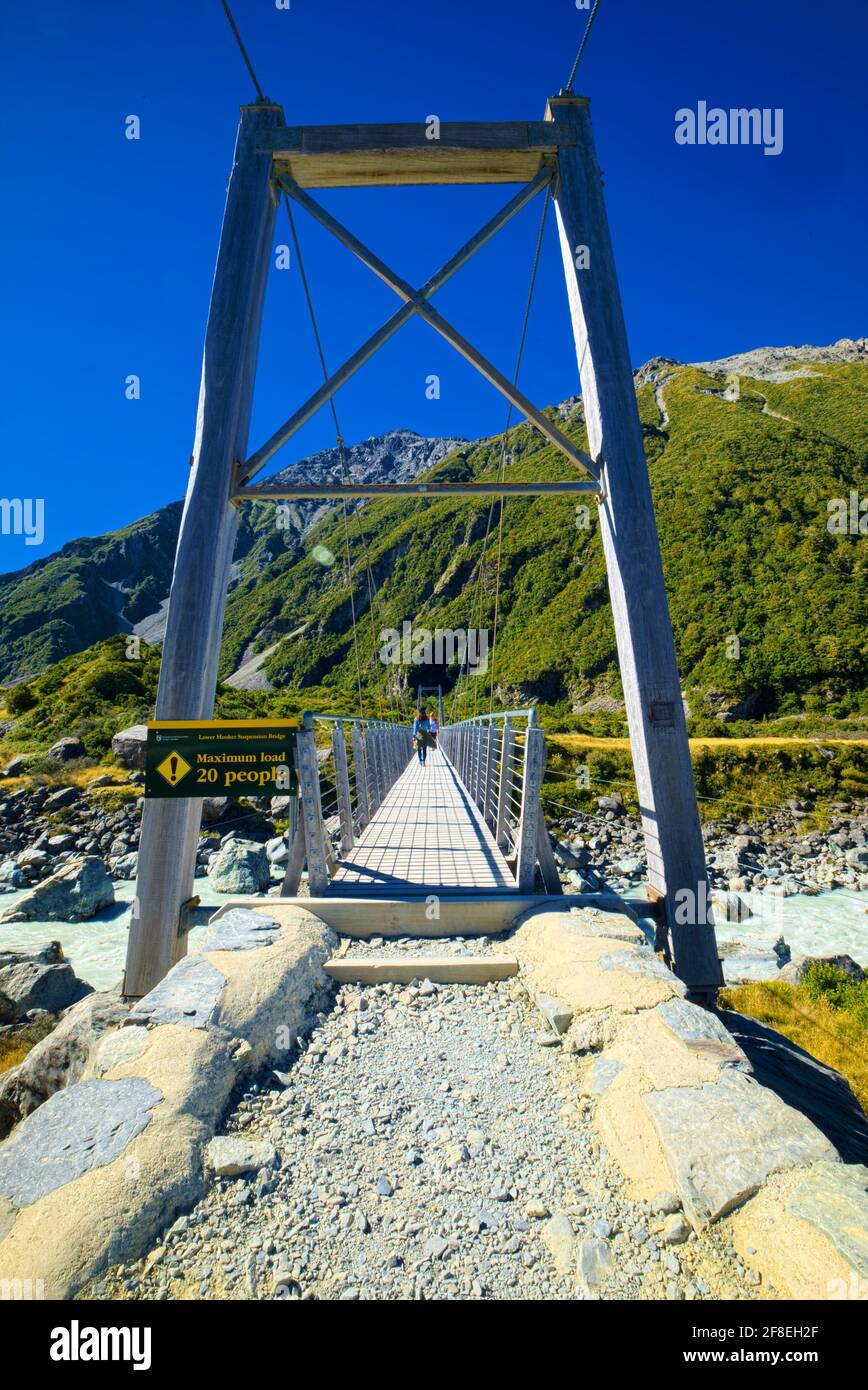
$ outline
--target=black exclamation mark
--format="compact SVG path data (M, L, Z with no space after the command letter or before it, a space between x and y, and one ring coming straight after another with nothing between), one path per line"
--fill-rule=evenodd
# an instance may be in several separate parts
M178 759L176 755L172 755L170 759L171 777L171 782L174 784L177 779L177 773Z

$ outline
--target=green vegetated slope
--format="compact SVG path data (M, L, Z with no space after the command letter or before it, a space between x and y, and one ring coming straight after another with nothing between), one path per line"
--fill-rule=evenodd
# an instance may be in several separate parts
M0 683L36 674L46 666L123 630L157 609L170 584L181 506L177 502L130 526L98 538L83 538L68 543L60 551L21 570L0 575Z
M669 421L663 423L651 383L638 392L682 677L698 713L710 691L731 705L748 698L751 715L818 709L842 716L862 708L866 683L864 536L829 534L828 501L865 485L866 367L824 363L812 376L775 384L743 377L738 400L722 399L726 377L687 367L676 368L661 387ZM593 501L588 530L579 529L573 499L539 498L506 502L501 541L501 576L494 681L497 702L536 700L562 715L598 695L620 694L605 572ZM483 564L488 504L429 500L367 505L359 515L379 599L371 621L361 542L351 523L355 607L363 680L373 690L384 684L378 632L408 619L417 627L494 627L498 509ZM349 701L356 681L342 523L326 523L296 552L291 535L272 526L273 511L260 504L250 522L256 535L228 604L221 673L227 676L250 648L272 648L263 666L273 686L322 686ZM526 426L513 433L509 480L563 478L569 465ZM430 477L491 477L496 471L500 441L487 441L431 471ZM587 448L580 411L567 423L566 433ZM488 692L490 675L466 682L469 690ZM727 655L733 635L741 646L737 661ZM771 399L786 421L764 412Z
M834 362L808 365L805 374L779 383L742 376L737 400L723 399L728 375L672 364L637 389L680 666L698 731L717 709L742 706L746 717L800 715L844 718L866 708L866 537L828 533L828 501L866 490L868 366ZM236 554L237 572L227 606L220 674L223 680L258 652L272 691L221 691L220 708L229 713L291 712L302 707L354 710L358 696L352 617L354 609L365 705L388 711L380 633L387 628L494 628L497 602L497 642L492 664L496 704L539 702L550 724L569 720L590 701L621 696L607 585L594 501L583 529L575 498L508 500L501 525L487 502L434 499L368 503L348 520L354 579L352 604L346 578L344 523L339 513L303 538L278 523L278 509L265 501L245 506ZM106 537L73 542L56 555L0 580L0 682L19 680L152 614L168 590L180 505L176 504ZM509 481L571 477L568 463L526 425L512 431ZM489 439L451 456L423 476L456 480L496 476L501 441ZM85 722L109 717L89 709L86 671L124 660L109 643L62 670L68 717L79 698ZM488 707L491 670L463 680L458 714ZM55 691L53 712L21 714L14 735L56 728L62 710ZM151 658L140 670L144 693L127 692L119 707L134 712L150 698ZM560 425L582 448L587 447L580 408ZM621 717L596 715L597 732L621 732ZM410 687L427 671L401 669ZM368 566L377 586L373 611L369 602ZM38 692L54 667L29 683ZM737 661L730 658L733 636L741 646ZM495 579L498 550L501 576L498 600Z

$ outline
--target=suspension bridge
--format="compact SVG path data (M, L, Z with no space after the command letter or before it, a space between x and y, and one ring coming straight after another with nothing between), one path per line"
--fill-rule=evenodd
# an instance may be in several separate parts
M222 625L240 508L250 501L325 498L341 508L359 708L354 720L333 719L334 807L323 806L315 730L308 720L298 736L299 803L291 828L285 899L296 897L305 865L310 898L330 904L333 921L341 902L374 925L434 896L471 914L509 923L523 895L561 890L538 800L544 757L542 734L529 712L495 713L493 671L488 716L443 726L439 749L425 769L413 763L409 729L395 712L390 723L366 718L356 606L378 617L379 599L354 499L440 496L490 502L486 538L496 533L498 560L506 496L587 495L598 509L648 866L648 891L661 925L660 941L673 968L698 996L711 996L723 981L706 890L707 876L677 665L618 283L587 99L574 93L571 82L547 102L543 119L439 123L434 138L427 122L367 125L286 126L283 110L261 92L241 112L205 337L198 421L173 576L156 709L157 720L204 720L213 714ZM438 333L507 400L499 476L490 480L361 484L351 478L334 400L338 390L416 315ZM518 185L513 197L420 287L412 286L319 202L313 191L334 188L467 184ZM123 990L132 999L147 993L185 952L185 909L192 897L202 802L193 798L147 801L143 814L136 894ZM443 285L539 193L545 197L514 372L510 378L482 354L431 302ZM277 208L285 206L323 378L322 385L252 451L248 439L262 315ZM581 449L517 385L548 207L555 210L590 452ZM395 293L400 306L336 371L328 370L292 208L303 210ZM324 405L333 413L341 482L254 482L275 454ZM524 418L566 461L571 473L561 481L514 482L504 479L512 412ZM353 569L350 525L359 531L361 562ZM500 566L493 623L496 653Z

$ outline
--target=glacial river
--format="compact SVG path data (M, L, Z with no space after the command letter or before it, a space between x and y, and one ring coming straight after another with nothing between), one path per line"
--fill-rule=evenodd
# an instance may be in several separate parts
M717 932L720 943L738 941L764 952L781 933L793 954L822 955L847 953L868 969L868 893L839 889L817 896L796 895L783 899L769 899L765 894L742 894L755 914L741 925L718 921ZM36 947L50 940L59 940L68 959L78 975L97 989L107 989L120 982L124 961L133 882L115 882L116 905L85 923L33 922L0 925L0 949L16 946ZM195 887L204 905L216 908L229 900L230 896L212 891L206 878L198 879ZM0 894L0 912L12 905L23 893ZM765 971L759 961L752 977L774 974L774 966ZM200 928L190 932L190 943L194 945Z

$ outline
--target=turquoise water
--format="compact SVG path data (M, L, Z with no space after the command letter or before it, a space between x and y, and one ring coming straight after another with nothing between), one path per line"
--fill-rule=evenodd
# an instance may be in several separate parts
M0 950L20 945L33 948L52 940L60 940L66 958L72 965L78 976L99 990L108 989L120 983L124 964L131 903L134 895L134 884L128 880L114 883L116 904L92 919L82 923L36 922L0 924ZM221 894L211 889L206 877L196 881L196 891L201 898L203 906L217 908L238 895ZM0 895L0 912L4 911L24 895L23 891ZM194 944L202 928L194 928L189 935L190 942Z
M783 899L771 899L763 894L741 894L756 914L743 924L718 923L717 932L720 942L738 940L768 947L782 933L793 954L823 955L846 952L868 969L868 893L839 889L814 897L799 895ZM50 940L59 940L76 973L97 989L106 989L120 983L123 968L130 911L135 885L124 880L115 884L116 905L87 923L36 922L0 925L0 949L18 945L34 948ZM216 908L234 897L213 891L205 878L197 879L196 888L204 905ZM13 904L23 893L19 892L0 896L0 912ZM200 928L190 932L190 942L194 945Z

